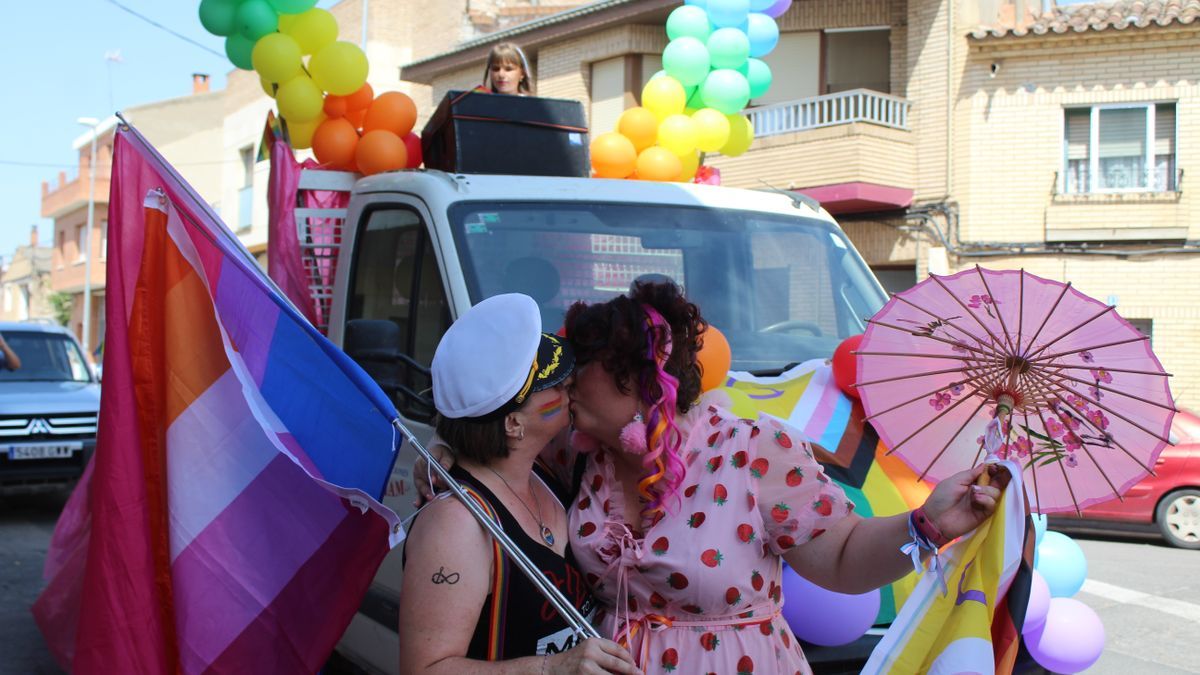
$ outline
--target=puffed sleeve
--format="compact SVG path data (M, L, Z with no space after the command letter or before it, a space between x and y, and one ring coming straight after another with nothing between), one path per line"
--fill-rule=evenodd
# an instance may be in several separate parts
M771 417L759 416L749 448L752 459L750 468L758 483L757 493L758 507L763 520L770 549L780 556L793 547L804 543L821 534L851 512L854 506L839 486L826 476L800 431Z

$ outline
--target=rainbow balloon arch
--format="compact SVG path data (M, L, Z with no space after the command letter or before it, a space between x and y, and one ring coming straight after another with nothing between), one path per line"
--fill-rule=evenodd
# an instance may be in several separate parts
M369 62L359 45L338 40L339 28L335 17L328 11L315 7L317 0L202 0L199 6L199 18L206 31L225 38L225 53L236 68L256 71L264 92L275 101L293 149L312 149L318 161L332 169L370 174L405 168L415 168L422 163L420 140L413 131L418 110L409 96L396 90L376 95L367 81Z
M769 91L773 79L770 67L761 59L777 46L780 34L775 19L787 11L793 0L688 0L670 13L665 26L669 41L662 55L663 68L644 85L640 106L625 110L618 120L616 130L596 135L589 146L594 177L659 181L720 182L713 171L703 164L706 152L736 157L749 149L754 136L752 123L742 112L750 100L762 97Z

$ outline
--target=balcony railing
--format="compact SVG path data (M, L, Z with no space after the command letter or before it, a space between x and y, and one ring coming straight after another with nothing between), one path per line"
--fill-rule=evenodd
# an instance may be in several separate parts
M909 130L908 121L909 103L906 99L865 89L856 89L843 92L769 105L751 109L749 113L756 138L857 122L865 122L902 130Z

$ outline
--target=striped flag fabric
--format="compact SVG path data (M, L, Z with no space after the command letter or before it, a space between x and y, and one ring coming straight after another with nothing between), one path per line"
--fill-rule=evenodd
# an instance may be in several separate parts
M934 572L926 571L896 618L874 650L862 673L868 675L921 673L942 674L975 673L983 675L1012 673L1020 652L1020 636L1031 580L1034 533L1022 484L1020 467L1010 460L1001 462L1013 477L1004 492L993 517L971 533L942 551L948 592L944 594Z
M401 441L394 431L395 408L364 372L315 330L280 293L208 207L134 129L123 126L116 136L111 200L106 309L107 329L100 428L86 500L90 527L85 546L72 547L83 560L61 565L33 610L47 640L62 666L74 673L311 673L319 670L348 624L385 554L404 537L396 516L379 503Z

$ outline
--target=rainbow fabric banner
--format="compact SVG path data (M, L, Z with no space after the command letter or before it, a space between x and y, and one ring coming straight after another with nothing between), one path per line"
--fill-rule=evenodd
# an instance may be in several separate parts
M63 564L34 608L36 618L59 662L73 673L317 672L349 622L386 552L404 537L397 518L378 502L398 451L394 408L364 373L299 315L215 216L136 131L122 127L115 141L106 307L107 329L99 438L86 498L72 507L90 510L90 534L70 547L86 564Z
M923 504L931 489L929 485L917 480L916 474L898 458L886 456L886 449L871 426L863 421L864 413L860 402L845 395L835 384L829 364L823 360L811 360L798 365L777 376L758 377L742 372L732 372L723 390L732 398L732 411L741 416L753 418L760 412L777 417L802 430L828 475L838 482L856 506L856 512L864 516L888 516L906 512ZM887 623L893 620L919 579L915 573L881 589L881 607L876 623Z
M943 674L974 673L982 675L1012 672L1020 649L1019 637L1028 598L1034 535L1027 513L1020 466L1010 460L1001 462L1013 477L1002 496L993 517L942 552L949 592L944 595L933 573L926 572L893 623L874 650L862 673L868 675L923 673Z

